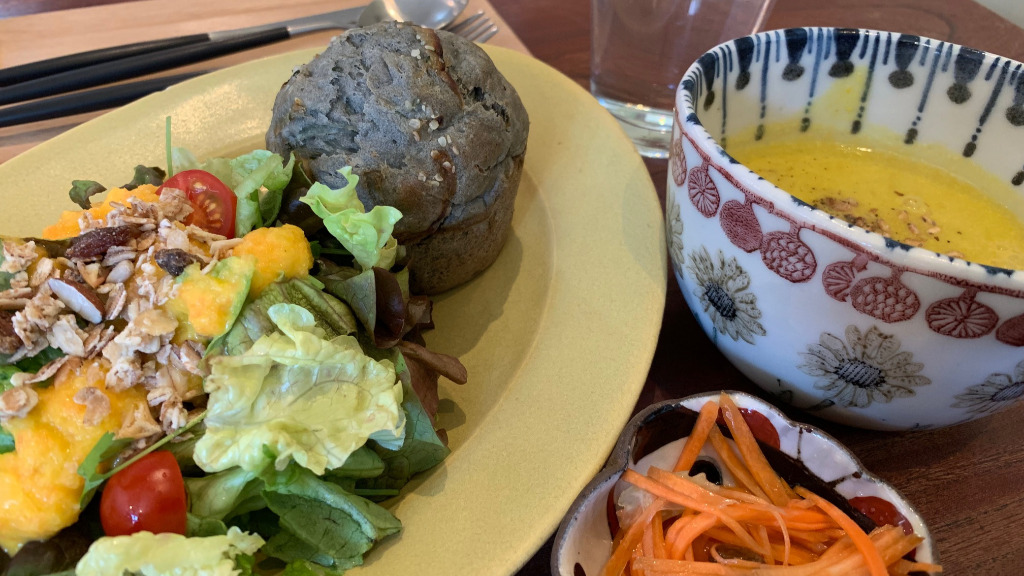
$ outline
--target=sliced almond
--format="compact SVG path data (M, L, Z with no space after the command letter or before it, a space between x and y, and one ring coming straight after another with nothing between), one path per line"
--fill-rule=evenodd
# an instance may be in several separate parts
M130 279L134 272L134 264L131 258L130 259L119 261L108 274L105 280L106 283L110 283L119 284L125 282Z
M92 324L97 324L103 321L105 307L95 290L86 285L68 280L56 278L50 278L47 283L49 287L57 298L63 302L67 307Z

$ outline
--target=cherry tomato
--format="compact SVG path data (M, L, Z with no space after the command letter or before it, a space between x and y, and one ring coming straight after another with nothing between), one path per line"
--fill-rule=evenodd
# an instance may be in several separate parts
M127 535L141 531L156 533L172 532L185 535L187 503L184 481L175 457L169 451L156 451L145 456L111 477L103 490L100 503L100 518L104 531L108 536Z
M157 191L158 196L165 188L175 188L185 191L194 211L187 218L185 223L194 225L205 230L230 238L234 237L237 197L231 189L211 173L201 170L187 170L176 174L166 181Z

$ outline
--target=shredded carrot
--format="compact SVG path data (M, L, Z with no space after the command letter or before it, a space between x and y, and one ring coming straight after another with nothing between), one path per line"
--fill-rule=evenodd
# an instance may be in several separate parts
M717 519L713 514L707 513L703 513L689 521L669 543L669 557L679 559L683 558L687 550L691 550L691 558L692 556L692 545L694 540L701 534L717 523Z
M652 466L645 475L627 468L621 479L652 496L654 501L641 511L615 537L612 554L601 576L844 576L851 573L875 576L905 576L918 572L939 573L943 569L937 564L910 561L904 557L924 540L895 526L882 526L867 534L841 509L803 487L791 488L771 467L735 402L724 393L716 402L707 402L701 409L693 430L686 440L671 472ZM736 484L730 487L717 486L686 474L708 444ZM720 409L733 440L730 444L716 422Z
M639 548L643 555L648 556L654 556L654 541L653 520L652 516L652 520L645 526L641 540L641 545ZM653 516L658 516L658 513Z
M666 501L685 506L692 509L712 514L741 538L745 541L746 545L752 549L759 550L759 546L737 521L725 513L725 508L704 502L681 493L639 474L632 470L627 469L623 475L622 480L638 486Z
M721 461L730 473L744 489L764 500L768 500L767 496L750 473L720 430L715 426L709 434L709 439Z
M668 557L672 557L671 544L679 538L679 534L696 516L696 514L689 513L685 513L676 519L666 531L665 538L667 546Z
M629 565L630 576L645 576L644 571L640 566L637 561L639 558L647 557L642 550L642 546L636 546L631 553L631 561Z
M651 517L664 507L664 500L655 499L644 511L641 515L625 532L615 548L612 555L602 571L602 576L620 576L629 562L633 550L641 540L644 528L650 521Z
M843 529L864 556L872 576L887 576L887 568L877 549L867 535L851 518L830 502L802 487L797 487L796 491L800 496L812 501L835 521L839 527Z
M708 553L709 543L709 537L706 533L694 540L692 547L693 552L693 556L692 560L699 562L708 562L710 558Z
M663 522L663 517L662 513L656 513L652 518L651 527L653 534L653 556L657 558L667 558L667 553L665 539L665 532Z
M733 436L734 441L751 475L773 503L780 506L785 505L790 499L790 491L785 483L771 467L760 448L755 437L749 428L739 409L730 397L723 393L720 397L719 403L727 425Z
M710 430L715 427L719 409L718 403L708 402L702 406L693 429L688 437L673 469L676 472L690 470L695 462L697 457L707 441Z
M782 545L773 542L772 547L773 553L779 558L784 558L788 553L788 561L782 565L797 565L806 564L814 561L820 556L809 550L798 545L792 545L787 549Z

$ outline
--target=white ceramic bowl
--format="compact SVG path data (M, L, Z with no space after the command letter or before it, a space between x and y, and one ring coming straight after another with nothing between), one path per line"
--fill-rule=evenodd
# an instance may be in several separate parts
M901 146L940 146L966 158L1019 189L1024 178L1024 64L942 41L893 33L851 29L805 28L765 32L726 43L709 51L687 71L679 88L665 211L671 260L685 299L706 333L740 371L780 400L835 421L867 428L890 430L942 427L971 420L1004 408L1024 394L1024 272L990 267L898 243L809 207L728 156L728 137L779 123L799 123L805 131L843 129L855 135L880 126ZM840 90L855 97L840 99L823 97Z
M653 464L670 469L681 449L689 423L706 401L718 399L720 392L713 392L662 402L651 406L634 416L620 436L606 466L582 491L565 516L556 534L552 554L551 572L553 576L598 576L611 553L613 536L609 520L609 497L621 490L620 478L627 467L643 473ZM793 422L777 409L759 398L739 392L728 393L740 408L762 414L777 435L779 451L791 458L817 479L832 487L839 497L847 499L854 509L875 512L884 510L892 518L901 516L913 532L925 539L915 551L915 559L924 562L938 562L932 540L924 520L899 492L864 469L862 464L838 441L815 427ZM789 475L788 482L807 485L799 479ZM770 431L758 436L773 436Z

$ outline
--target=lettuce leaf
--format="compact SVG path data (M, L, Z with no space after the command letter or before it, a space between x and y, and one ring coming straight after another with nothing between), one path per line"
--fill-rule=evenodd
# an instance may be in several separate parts
M288 562L308 560L329 568L345 569L362 564L362 557L376 542L401 530L401 523L388 511L377 504L348 492L338 485L319 478L306 469L293 465L281 472L275 471L265 475L267 489L264 495L269 509L278 515L280 531L270 537L264 549L265 553Z
M428 470L443 461L451 451L434 430L432 421L409 384L404 384L403 399L402 405L407 415L405 439L401 447L396 450L389 450L379 446L373 447L385 467L383 473L372 477L368 476L357 481L355 490L358 494L367 491L395 491L401 489L413 475Z
M15 439L12 434L1 426L0 427L0 454L4 454L15 451L16 447Z
M312 313L316 326L324 331L326 338L330 339L340 335L353 334L358 328L357 321L350 307L343 301L313 285L314 278L302 278L276 282L266 287L256 299L246 304L230 330L223 337L216 340L208 347L209 353L222 353L228 355L238 355L249 349L255 341L264 335L276 331L276 327L270 318L268 312L273 305L280 303L296 304Z
M321 566L305 560L297 560L289 563L281 573L280 576L322 576L343 574L345 570L337 570L327 569Z
M225 522L262 535L268 542L260 552L287 563L300 562L292 569L297 573L333 573L361 564L363 554L381 539L400 530L401 523L384 508L352 492L346 485L354 483L355 478L379 473L385 468L379 457L366 446L352 455L343 467L330 472L323 479L292 461L281 472L269 466L262 474L249 473L238 467L199 479L187 478L186 483L190 495L189 531L215 533ZM348 482L335 482L334 475L352 475Z
M224 535L190 538L174 533L153 534L149 532L139 532L129 536L103 537L92 544L86 554L78 563L75 569L76 576L107 576L126 573L136 573L146 576L169 574L184 576L236 576L241 568L247 568L251 575L251 557L265 542L260 536L245 533L233 526Z
M209 518L202 518L187 511L186 536L191 537L201 537L223 535L227 534L227 527L222 521Z
M321 218L327 231L341 243L353 256L358 264L365 270L375 266L388 269L394 265L397 254L397 241L391 236L396 222L402 217L397 209L387 206L375 206L367 213L355 192L359 177L351 173L351 167L345 167L340 171L349 183L343 188L335 190L319 182L311 186L301 201L310 206L315 214Z
M275 467L280 471L292 460L317 474L342 466L349 455L370 439L396 448L402 445L404 432L404 412L401 408L402 390L392 363L386 360L378 362L365 355L355 338L346 335L326 340L310 312L294 304L280 303L270 307L267 313L279 331L260 337L247 352L236 356L221 356L210 359L211 373L203 385L209 394L205 435L195 444L194 459L205 472L218 472L237 466L257 474L269 464L268 451L272 454Z
M256 474L239 467L234 467L224 471L196 478L186 478L185 482L189 500L189 512L200 519L226 521L232 517L264 508L265 504L262 500L263 483Z
M79 504L83 508L87 505L101 485L112 475L112 471L100 472L100 465L112 459L131 444L134 439L128 438L116 439L112 432L107 432L99 439L78 467L77 472L85 480Z

